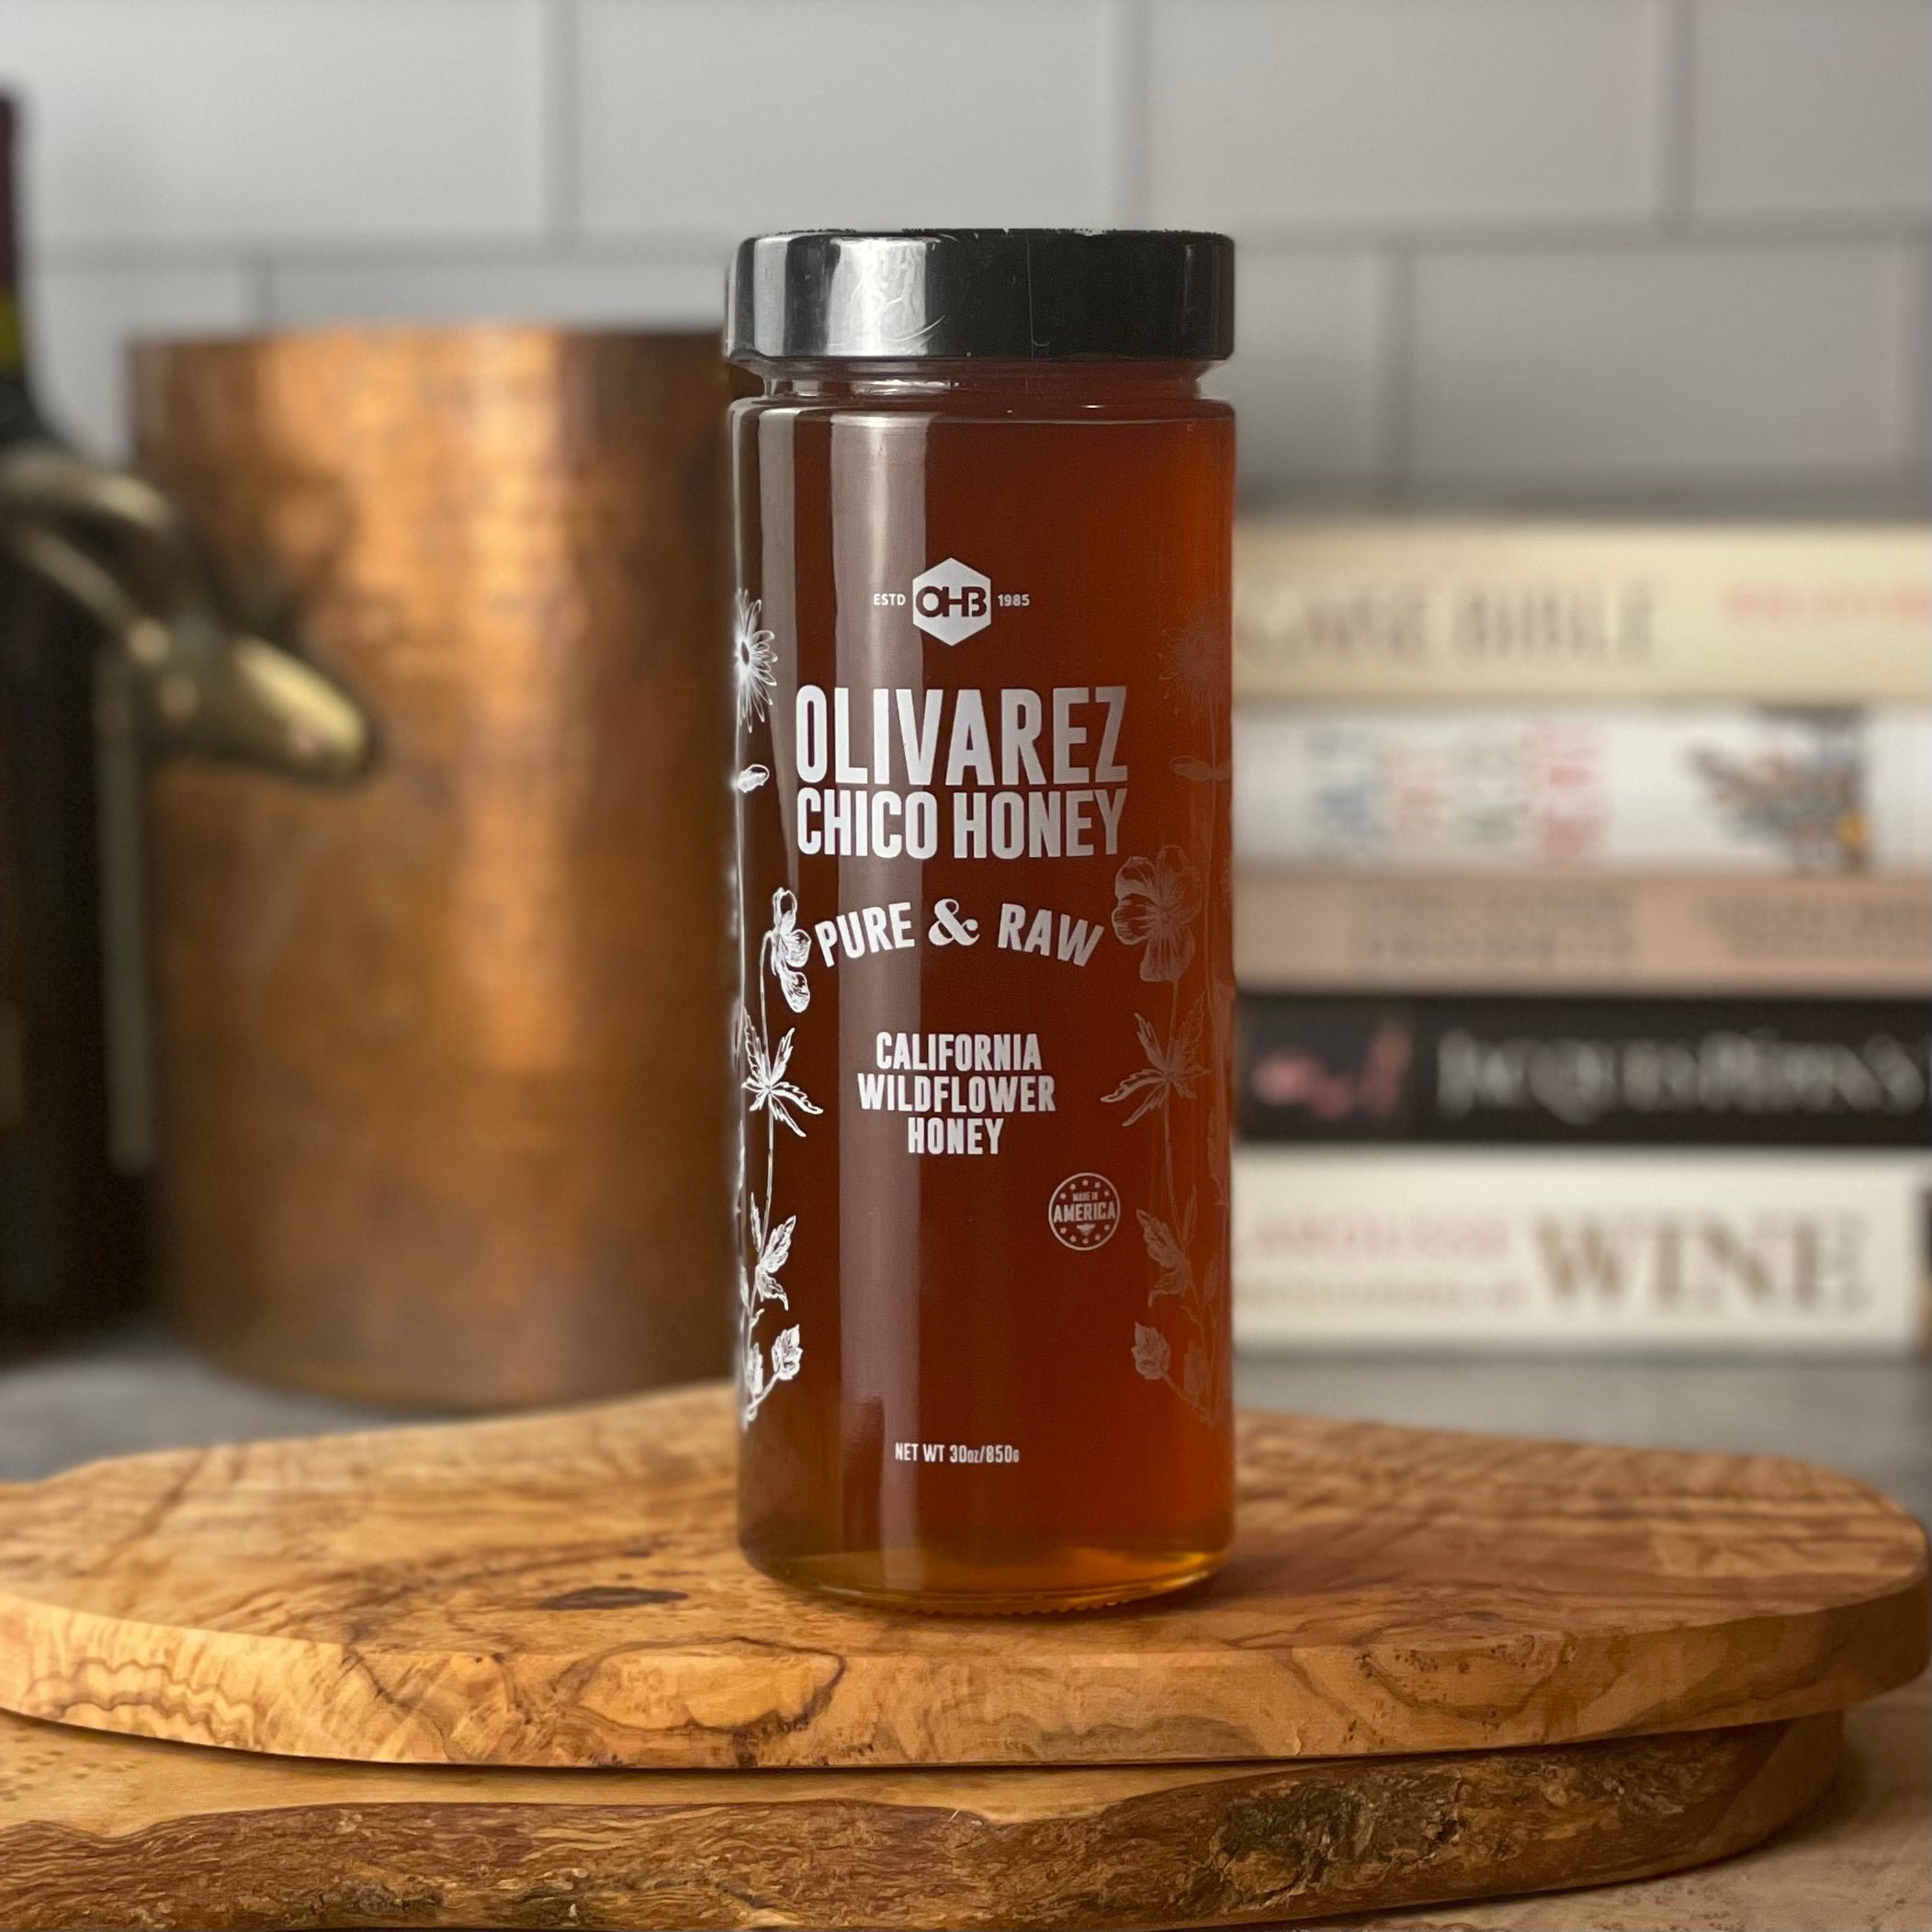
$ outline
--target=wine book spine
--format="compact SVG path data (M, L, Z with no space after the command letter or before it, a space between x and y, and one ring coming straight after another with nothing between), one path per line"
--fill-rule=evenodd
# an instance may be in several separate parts
M1856 1151L1242 1147L1233 1163L1234 1277L1237 1339L1244 1348L1349 1348L1904 1355L1924 1350L1926 1327L1926 1235L1932 1158L1922 1153Z

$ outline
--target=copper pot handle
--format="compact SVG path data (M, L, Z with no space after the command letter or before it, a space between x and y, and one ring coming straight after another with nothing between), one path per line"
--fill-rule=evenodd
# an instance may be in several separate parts
M51 443L32 440L0 450L0 540L21 562L76 601L96 620L128 668L136 727L144 744L157 753L238 761L308 783L345 783L361 774L374 759L374 722L354 695L306 659L229 616L213 570L185 519L163 492L136 473L97 465Z

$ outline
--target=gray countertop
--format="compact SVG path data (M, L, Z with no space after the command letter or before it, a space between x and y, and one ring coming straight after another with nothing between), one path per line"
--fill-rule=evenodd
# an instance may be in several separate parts
M1244 1361L1237 1389L1245 1407L1423 1425L1646 1445L1785 1454L1825 1463L1858 1475L1894 1496L1922 1519L1932 1517L1932 1384L1924 1363L1519 1359L1433 1360L1356 1356ZM0 1480L25 1481L89 1459L153 1448L382 1425L397 1415L242 1381L199 1361L161 1331L139 1331L73 1350L0 1366Z

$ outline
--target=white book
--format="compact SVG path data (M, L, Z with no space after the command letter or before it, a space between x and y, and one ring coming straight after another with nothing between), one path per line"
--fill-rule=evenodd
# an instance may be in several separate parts
M1926 1345L1927 1201L1932 1198L1932 1157L1915 1151L1330 1148L1243 1147L1234 1157L1233 1261L1236 1335L1242 1347L1668 1351L1904 1354Z
M1805 710L1688 706L1677 707L1256 707L1237 714L1235 736L1235 842L1241 862L1253 866L1446 870L1663 870L1772 874L1921 869L1932 864L1932 710Z
M1397 702L1734 700L1794 703L1924 703L1932 697L1932 535L1924 525L1734 525L1243 518L1235 533L1235 684L1240 697Z
M1474 868L1375 872L1341 868L1277 871L1246 867L1237 874L1235 938L1237 980L1252 990L1686 994L1923 998L1932 984L1932 872L1827 876L1480 871Z

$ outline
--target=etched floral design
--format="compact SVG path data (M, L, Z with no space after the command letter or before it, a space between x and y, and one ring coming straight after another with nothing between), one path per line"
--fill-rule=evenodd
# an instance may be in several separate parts
M1198 876L1179 847L1167 843L1150 859L1139 855L1124 861L1116 874L1113 929L1124 944L1145 947L1138 972L1144 980L1156 983L1178 983L1192 959L1197 946L1192 927L1203 904Z
M1211 1380L1212 1373L1208 1350L1198 1340L1188 1344L1184 1359L1181 1384L1181 1393L1184 1400L1198 1412L1207 1413L1212 1397Z
M786 1003L794 1013L803 1013L809 1006L810 989L803 968L809 959L811 948L810 935L797 925L797 899L789 888L780 887L774 892L772 902L773 925L766 943L771 966Z
M805 1137L807 1120L823 1112L789 1074L797 1035L790 1029L773 1041L767 988L774 980L788 1011L802 1015L810 1006L810 934L800 923L797 898L791 889L780 887L773 895L771 925L759 940L754 970L740 949L740 983L756 975L756 1018L744 997L739 1002L733 1034L747 1102L743 1124L761 1112L766 1117L762 1198L748 1187L747 1138L741 1124L739 1148L739 1203L751 1260L740 1263L740 1418L748 1428L775 1389L798 1376L804 1364L800 1326L793 1322L764 1342L758 1330L768 1307L790 1313L792 1301L780 1275L793 1251L799 1215L774 1218L776 1130L781 1124L795 1136ZM740 741L731 781L736 814L735 878L743 879L746 798L771 783L771 765L746 758L746 736L767 728L769 695L776 687L775 633L761 626L761 602L739 590L731 648Z
M1201 1054L1204 1002L1197 998L1181 1019L1178 980L1173 986L1169 1024L1164 1037L1143 1014L1135 1016L1145 1063L1102 1099L1109 1103L1135 1102L1122 1121L1125 1127L1153 1116L1159 1130L1160 1213L1141 1206L1135 1212L1149 1266L1148 1320L1134 1325L1133 1361L1139 1376L1169 1384L1203 1422L1213 1422L1223 1404L1215 1366L1221 1348L1217 1278L1203 1281L1191 1256L1197 1225L1198 1199L1191 1185L1184 1196L1176 1181L1174 1110L1180 1102L1196 1101L1196 1090L1208 1073ZM1152 1312L1166 1302L1177 1309L1182 1351L1180 1375L1174 1373L1175 1339Z
M1209 727L1209 756L1183 755L1170 759L1170 769L1185 780L1202 784L1228 783L1232 778L1230 760L1217 754L1217 735L1214 727L1229 683L1228 652L1226 629L1203 618L1170 635L1159 652L1160 677L1176 711L1192 721L1206 720Z
M1178 756L1170 761L1170 768L1180 776L1192 783L1211 785L1232 782L1232 763L1225 759L1215 764L1194 756Z
M1133 1359L1137 1373L1147 1379L1158 1382L1167 1378L1170 1363L1170 1352L1169 1341L1158 1328L1136 1323L1134 1331Z
M1191 1195L1178 1236L1166 1221L1143 1210L1136 1211L1147 1253L1155 1270L1155 1283L1148 1295L1149 1303L1167 1295L1191 1295L1195 1288L1194 1270L1186 1251L1186 1244L1192 1240L1194 1222L1194 1202Z
M769 695L775 687L776 655L774 632L761 627L762 600L752 599L741 589L737 593L732 645L732 660L739 722L742 726L765 718Z
M771 1344L769 1373L763 1350L755 1340L748 1339L743 1365L744 1420L748 1423L755 1417L766 1398L778 1386L796 1378L803 1365L798 1327L794 1326L779 1332Z
M796 1377L803 1362L798 1326L781 1330L771 1344L769 1372L753 1331L763 1304L773 1303L789 1311L789 1300L776 1275L789 1255L797 1217L791 1217L773 1227L764 1226L759 1204L754 1200L748 1207L757 1261L749 1280L740 1268L740 1295L745 1313L746 1421L750 1420L774 1386Z
M1170 1096L1192 1098L1195 1082L1207 1072L1199 1056L1203 1017L1201 1003L1196 1000L1184 1024L1164 1042L1143 1014L1135 1014L1136 1031L1147 1064L1123 1080L1115 1090L1102 1097L1103 1103L1120 1103L1137 1097L1136 1103L1122 1123L1131 1126L1154 1109L1167 1106Z
M796 1030L787 1030L773 1051L768 1052L764 1039L748 1021L745 1042L748 1070L741 1085L751 1097L750 1111L754 1113L763 1109L773 1122L785 1125L794 1135L803 1138L804 1130L793 1110L807 1114L818 1114L822 1112L797 1084L785 1079L795 1044Z
M1227 680L1227 654L1224 630L1203 618L1169 636L1159 653L1159 674L1176 708L1192 719L1213 715Z
M1142 1062L1102 1099L1123 1107L1123 1127L1146 1123L1159 1134L1154 1203L1135 1209L1149 1269L1146 1317L1133 1324L1132 1361L1138 1376L1168 1386L1204 1425L1225 1418L1231 1395L1226 1359L1225 1264L1195 1264L1199 1166L1190 1162L1184 1188L1176 1163L1177 1115L1196 1107L1205 1112L1200 1131L1212 1146L1225 1146L1226 1094L1209 1071L1226 1051L1231 1002L1224 959L1209 939L1204 955L1196 932L1225 934L1228 909L1226 862L1216 866L1216 832L1225 821L1225 787L1231 776L1218 720L1225 715L1226 641L1206 627L1177 636L1163 654L1162 674L1177 713L1207 723L1202 751L1170 759L1171 771L1193 788L1184 809L1191 846L1164 842L1152 856L1130 856L1116 872L1113 931L1122 944L1141 949L1139 977L1170 990L1165 1031L1144 1012L1135 1015ZM1225 1162L1211 1162L1206 1178L1220 1214L1226 1211ZM1182 982L1201 971L1208 984L1184 1003Z
M763 1202L752 1196L743 1203L754 1261L749 1270L740 1264L740 1321L743 1339L743 1420L748 1426L776 1385L797 1377L802 1364L802 1342L797 1324L780 1332L771 1342L769 1367L756 1332L764 1306L772 1304L789 1311L790 1300L779 1274L790 1258L797 1224L797 1215L774 1222L771 1207L775 1169L774 1127L781 1123L800 1138L806 1133L800 1118L822 1113L797 1083L786 1079L796 1034L790 1030L769 1050L761 1025L746 1014L742 1028L742 1048L747 1070L742 1084L750 1098L749 1112L766 1113L765 1191Z
M746 1290L755 1302L773 1301L788 1309L790 1301L778 1279L778 1272L788 1259L797 1216L794 1215L772 1228L764 1227L758 1202L748 1203L752 1243L756 1255L755 1268Z

